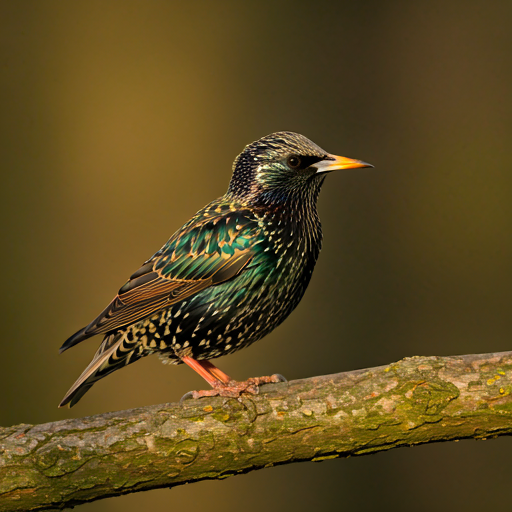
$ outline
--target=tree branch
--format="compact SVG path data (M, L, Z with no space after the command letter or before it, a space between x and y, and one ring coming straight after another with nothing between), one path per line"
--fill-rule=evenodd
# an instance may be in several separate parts
M44 510L68 507L106 497L207 479L221 478L278 464L367 454L397 447L467 438L480 439L512 434L512 351L503 353L449 357L412 357L387 366L264 386L260 394L237 399L212 398L186 401L180 404L165 404L33 426L24 424L0 429L0 511Z

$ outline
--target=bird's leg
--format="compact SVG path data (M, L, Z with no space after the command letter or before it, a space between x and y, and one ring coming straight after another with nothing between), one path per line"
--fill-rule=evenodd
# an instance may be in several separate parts
M233 380L226 374L221 370L208 361L204 360L202 361L197 361L203 368L225 384L227 384Z
M195 371L202 377L214 388L231 381L231 378L222 372L212 364L205 361L200 361L196 360L188 356L186 356L181 358L183 362ZM218 377L212 370L213 367L218 373L223 375Z
M205 396L212 396L239 397L242 392L248 392L252 394L258 394L260 385L268 383L286 382L286 380L282 375L276 374L269 376L250 378L245 381L241 382L233 380L226 374L211 363L205 360L199 361L185 355L181 360L200 375L214 388L210 390L193 391L185 395L182 400L189 397L198 398Z

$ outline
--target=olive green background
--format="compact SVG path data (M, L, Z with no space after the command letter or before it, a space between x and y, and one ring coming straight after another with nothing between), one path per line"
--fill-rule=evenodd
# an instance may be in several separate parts
M512 349L512 3L508 1L199 2L145 1L39 1L3 0L0 4L2 275L2 335L0 424L37 423L177 400L186 392L206 384L188 368L163 366L156 357L147 358L98 382L74 409L57 410L56 405L92 356L101 339L94 338L58 357L58 348L66 338L91 320L107 304L130 274L200 207L226 191L234 157L250 142L277 130L299 131L330 152L371 162L375 168L339 172L328 176L318 204L324 228L324 247L306 297L287 321L262 342L217 362L224 371L238 379L277 372L293 379L385 364L406 356L492 352ZM484 442L467 441L397 450L367 457L283 466L228 479L113 498L77 508L83 512L195 510L222 511L392 510L397 512L502 509L510 504L512 471L512 438Z

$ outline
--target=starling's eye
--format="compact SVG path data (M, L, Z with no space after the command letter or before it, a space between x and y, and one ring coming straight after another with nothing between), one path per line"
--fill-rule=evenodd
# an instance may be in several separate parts
M291 155L287 160L287 163L290 168L295 169L299 168L301 164L301 160L299 156L295 155Z

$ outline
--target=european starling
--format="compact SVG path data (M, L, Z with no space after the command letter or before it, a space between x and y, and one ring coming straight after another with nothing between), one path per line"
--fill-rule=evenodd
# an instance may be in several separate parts
M322 243L322 232L316 205L318 195L327 173L333 170L370 167L368 163L329 154L304 136L291 132L276 132L248 145L233 163L233 173L227 193L206 206L172 236L169 241L134 273L103 312L88 325L69 338L61 347L60 353L97 333L105 336L91 362L65 396L59 406L74 405L96 381L144 356L156 353L166 362L173 364L185 363L202 376L214 389L194 392L193 396L237 396L244 391L256 392L261 383L280 381L279 376L253 378L237 383L207 360L232 353L257 341L275 329L297 306L309 283Z

